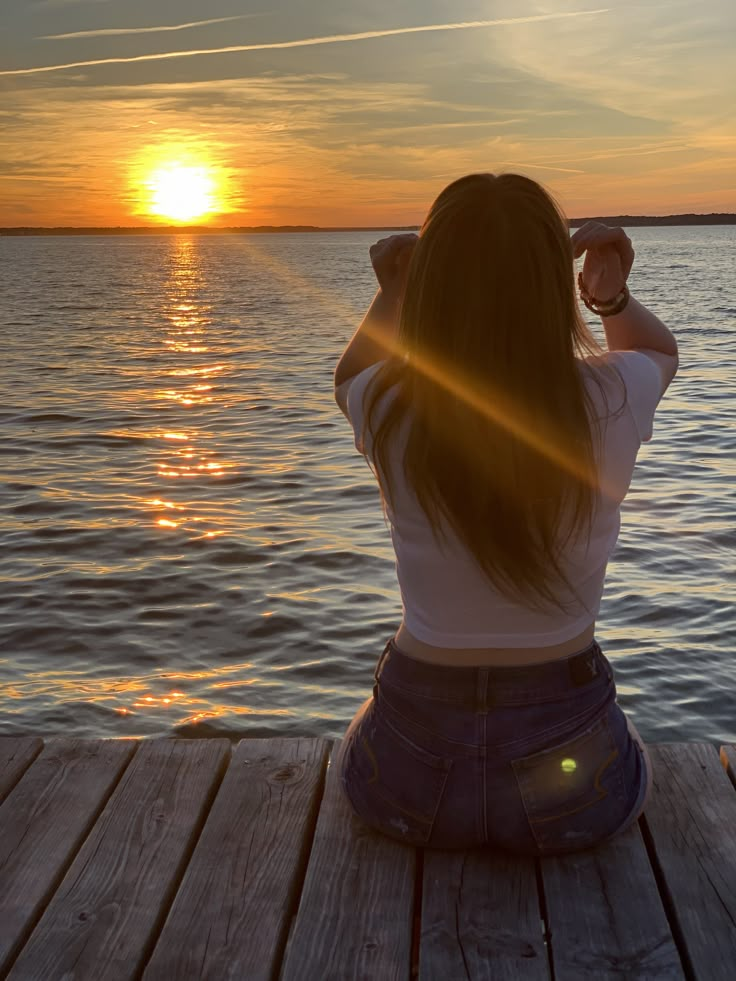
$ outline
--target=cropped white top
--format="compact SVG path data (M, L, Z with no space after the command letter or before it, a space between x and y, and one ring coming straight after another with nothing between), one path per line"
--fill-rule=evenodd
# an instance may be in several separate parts
M641 442L651 439L654 414L662 392L659 367L641 351L619 351L578 362L601 424L600 490L590 539L570 549L563 566L576 595L562 596L566 611L541 612L508 598L491 584L472 555L448 526L447 543L441 546L435 541L430 525L412 490L403 478L403 447L408 419L402 421L390 449L395 491L394 509L387 505L405 626L414 637L432 646L457 648L512 647L545 647L562 643L578 635L595 620L599 610L607 564L619 534L620 505L627 492ZM373 464L370 432L363 433L363 397L381 363L366 369L347 382L347 407L357 449ZM393 388L388 390L377 407L375 420L391 401ZM597 372L608 401L608 411L593 375ZM619 377L600 370L603 363L616 367ZM622 380L627 400L622 408Z

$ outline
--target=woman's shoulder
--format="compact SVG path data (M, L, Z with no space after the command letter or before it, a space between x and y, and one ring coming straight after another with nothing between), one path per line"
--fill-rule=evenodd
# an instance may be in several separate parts
M600 355L585 358L583 364L589 378L595 382L587 387L595 402L601 401L604 414L611 414L611 395L617 391L621 393L614 403L616 410L627 407L634 419L641 442L651 439L653 417L662 392L660 372L655 362L642 351L635 350L606 351ZM618 415L618 411L614 411L612 415Z
M587 374L599 383L622 384L628 396L641 391L654 390L659 391L660 383L659 369L653 360L640 350L618 350L604 352L599 355L589 356L582 360L582 365Z
M653 361L643 350L631 349L606 351L598 355L591 355L582 359L582 363L594 369L605 370L614 369L626 375L637 374L645 374L650 377L656 367Z
M393 362L383 360L366 368L344 383L347 390L347 415L356 436L356 448L364 454L368 444L364 442L366 416L373 401L374 394L380 395L376 404L376 411L371 418L371 425L375 426L377 420L381 419L389 404L396 395L397 380L388 379L388 384L382 393L373 384L385 376Z

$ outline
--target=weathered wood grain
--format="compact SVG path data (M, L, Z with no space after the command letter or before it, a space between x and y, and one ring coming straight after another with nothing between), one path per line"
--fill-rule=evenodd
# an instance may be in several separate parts
M236 749L144 976L144 981L169 981L173 978L188 979L270 981L280 963L292 915L304 875L319 805L330 743L324 739L243 739Z
M49 739L44 749L38 737L0 737L0 847L0 976L9 969L9 981L106 981L144 977L144 981L189 978L301 981L408 981L410 969L416 850L365 829L344 799L334 766L328 766L322 799L322 773L329 744L316 738L241 741L227 770L228 741ZM597 850L539 862L550 935L550 954L556 981L691 978L695 981L729 981L736 976L736 749L694 744L648 746L655 770L652 796L639 826ZM550 976L533 861L481 849L466 852L424 850L419 981L517 979L546 981Z
M734 787L736 787L736 745L732 744L727 744L720 747L720 759Z
M44 743L40 737L30 736L19 737L3 736L0 739L0 803L4 800L33 760L41 751Z
M671 904L670 915L676 922L695 978L699 981L733 981L736 969L736 795L718 757L715 747L709 744L673 744L649 745L654 771L654 788L643 819L650 836L666 895Z
M424 856L419 973L420 981L447 981L451 979L471 979L475 981L547 981L550 977L534 860L501 854L494 850L475 849L467 851L426 850Z
M229 754L228 740L195 740L156 739L142 743L8 976L15 981L47 981L58 978L103 981L137 978L159 930L219 782Z
M17 953L53 891L63 876L135 749L136 743L122 740L93 741L69 738L54 738L47 741L45 748L26 771L0 807L0 975Z
M639 826L636 824L618 837L597 848L568 856L542 859L541 866L554 974L556 981L619 981L623 978L653 981L684 981L684 974Z
M325 789L303 890L293 931L288 942L281 981L408 981L410 970L415 849L370 831L355 817L343 793L335 765L328 766ZM330 759L335 760L339 746L336 742Z

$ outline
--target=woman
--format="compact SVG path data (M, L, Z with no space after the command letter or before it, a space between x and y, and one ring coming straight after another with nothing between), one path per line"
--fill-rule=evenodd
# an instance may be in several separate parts
M395 550L404 619L376 665L373 693L348 727L336 764L346 796L358 817L376 830L412 845L457 849L487 844L530 855L560 854L594 846L631 826L645 806L652 772L645 747L617 703L612 668L594 638L607 561L618 537L620 513L641 442L650 439L655 408L678 368L677 343L668 329L629 294L626 283L635 255L624 230L590 222L573 235L551 197L535 181L513 174L474 174L451 183L433 203L419 236L389 236L370 249L380 289L335 370L336 400L354 429L356 446L375 471ZM586 254L578 283L583 302L602 319L608 350L600 349L579 313L572 260Z

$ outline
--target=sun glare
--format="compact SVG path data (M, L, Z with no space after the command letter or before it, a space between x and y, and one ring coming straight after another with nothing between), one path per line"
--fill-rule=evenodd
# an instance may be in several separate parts
M156 168L150 175L146 183L151 195L149 209L151 214L178 221L186 221L209 216L218 210L215 192L215 181L210 171L205 167L173 164Z

